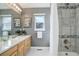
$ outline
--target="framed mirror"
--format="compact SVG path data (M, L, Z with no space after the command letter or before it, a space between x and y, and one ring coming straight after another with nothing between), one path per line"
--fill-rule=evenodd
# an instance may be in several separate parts
M24 17L23 23L23 27L26 28L28 27L29 29L32 25L32 21L31 17Z
M21 23L19 18L15 18L14 21L14 27L21 27Z

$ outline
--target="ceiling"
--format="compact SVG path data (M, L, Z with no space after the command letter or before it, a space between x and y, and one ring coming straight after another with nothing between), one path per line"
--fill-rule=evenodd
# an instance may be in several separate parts
M50 3L19 3L19 5L23 8L41 8L50 7Z
M48 3L19 3L19 5L23 8L39 8L50 7L50 4ZM0 9L11 9L5 4L7 3L0 3Z
M50 3L17 3L23 8L43 8L50 7ZM10 9L7 5L7 3L0 3L0 9ZM78 5L78 3L74 4L76 3L70 3L69 5L71 6ZM65 3L59 3L58 6L65 6Z

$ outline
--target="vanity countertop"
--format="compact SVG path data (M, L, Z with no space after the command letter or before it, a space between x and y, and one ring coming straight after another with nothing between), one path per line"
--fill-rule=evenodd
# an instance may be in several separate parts
M16 45L22 41L26 39L24 38L27 38L31 36L32 35L26 35L22 36L17 36L16 38L7 40L8 41L0 41L0 54L6 51L12 47Z

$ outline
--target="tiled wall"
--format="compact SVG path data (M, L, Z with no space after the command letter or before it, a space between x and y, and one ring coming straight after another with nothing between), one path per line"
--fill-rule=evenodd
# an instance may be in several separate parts
M76 34L79 35L79 8L77 8L76 11ZM77 38L76 41L76 52L79 53L79 38Z
M75 28L76 24L76 9L72 9L66 8L68 9L63 8L65 9L62 8L58 8L58 12L59 20L59 35L75 35L76 34L75 30L76 26ZM75 38L59 38L59 51L66 51L64 52L69 51L67 52L75 51ZM71 42L72 46L72 48L71 46L69 50L68 51L65 47L64 49L64 43L62 42L66 39Z

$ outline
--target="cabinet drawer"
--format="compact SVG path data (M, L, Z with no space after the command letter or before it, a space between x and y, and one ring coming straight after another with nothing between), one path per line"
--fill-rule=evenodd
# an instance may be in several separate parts
M16 51L17 51L17 46L15 46L10 49L1 54L1 56L9 56Z

